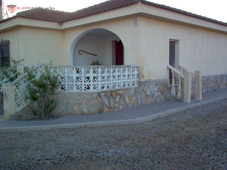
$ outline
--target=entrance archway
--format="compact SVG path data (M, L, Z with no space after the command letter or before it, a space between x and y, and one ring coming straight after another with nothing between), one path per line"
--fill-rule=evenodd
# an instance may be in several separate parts
M87 31L86 31L76 38L73 43L70 50L70 65L78 66L93 65L124 65L124 46L121 40L117 35L112 32L105 29L97 28L98 29L94 29Z

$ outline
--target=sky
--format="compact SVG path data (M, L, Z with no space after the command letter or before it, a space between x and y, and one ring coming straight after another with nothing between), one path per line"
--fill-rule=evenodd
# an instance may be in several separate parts
M169 6L197 14L210 18L227 23L227 0L147 0L149 1ZM56 9L56 10L67 11L71 12L96 4L106 1L107 0L3 0L3 5L6 4L15 5L23 7L25 6L32 7L52 7Z

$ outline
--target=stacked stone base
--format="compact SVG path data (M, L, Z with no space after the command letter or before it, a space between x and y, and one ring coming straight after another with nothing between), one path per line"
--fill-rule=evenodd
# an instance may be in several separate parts
M214 76L204 76L202 80L204 82L202 83L203 89L203 93L206 92L213 91L211 90L216 90L220 89L227 88L227 75L218 75Z
M202 79L202 91L203 93L211 91L215 91L220 89L227 88L227 75L216 75L212 76L203 76ZM195 78L193 74L192 79L192 99L196 98L195 97ZM183 84L182 85L183 87ZM183 90L182 91L183 93Z
M164 80L152 81L141 82L139 87L135 88L120 90L100 92L89 92L83 93L73 92L58 92L55 97L56 102L57 106L54 112L54 116L59 116L69 114L79 114L96 113L113 111L121 109L133 107L154 102L162 101L167 99L170 93L169 90L169 79Z

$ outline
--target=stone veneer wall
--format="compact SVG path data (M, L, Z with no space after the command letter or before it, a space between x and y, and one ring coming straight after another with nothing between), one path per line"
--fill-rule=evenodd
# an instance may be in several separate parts
M221 89L226 88L227 88L227 75L216 75L212 76L203 76L202 79L202 91L203 93L207 92ZM192 75L192 99L196 98L195 97L195 77L196 76Z
M79 92L59 92L54 96L57 106L54 112L54 116L59 116L69 114L79 114L96 113L113 111L125 108L137 106L154 102L162 101L168 99L173 99L170 95L170 90L169 79L165 79L161 80L149 81L140 82L139 87L130 89L126 89L113 91L97 92L87 92L83 93ZM223 88L227 88L227 75L217 75L215 76L205 76L202 78L203 82L203 92L206 92ZM31 119L35 117L33 116L28 108L26 108L11 117L17 119ZM195 78L196 77L192 76L192 98L196 97L195 96ZM182 93L183 95L183 88Z
M139 87L135 88L119 90L114 91L94 92L88 92L84 93L78 92L58 92L55 97L55 99L57 106L54 112L54 116L59 116L69 114L80 114L93 113L106 112L113 111L125 108L137 106L144 104L148 104L154 102L162 101L169 97L170 91L168 78L163 80L151 81L140 82Z
M217 90L220 89L227 88L227 75L218 75L214 76L204 76L202 79L203 83L202 84L203 90L201 91L206 92L213 90Z

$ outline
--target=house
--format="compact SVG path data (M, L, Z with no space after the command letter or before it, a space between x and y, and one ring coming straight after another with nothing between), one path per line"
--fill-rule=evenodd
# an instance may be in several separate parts
M134 85L138 88L116 91L108 91L108 86L105 92L93 94L76 93L70 100L65 99L72 94L59 94L59 98L64 99L64 102L59 102L59 112L73 113L107 111L144 104L166 99L169 95L170 91L170 83L173 91L175 81L174 76L177 72L180 78L184 76L179 71L185 70L189 73L191 72L200 71L202 78L202 92L227 87L227 53L226 49L227 45L227 23L225 23L177 9L143 0L110 0L72 13L43 9L39 8L19 13L14 17L0 21L0 46L9 50L9 55L5 56L1 54L1 61L4 63L7 59L3 58L24 59L24 65L34 65L40 63L48 63L52 61L53 65L88 66L97 62L103 66L137 66L138 72L139 82ZM82 102L77 107L65 107L73 104L76 99ZM80 105L85 101L91 101L92 104ZM195 78L189 76L189 81L194 82ZM192 91L196 88L192 84Z

